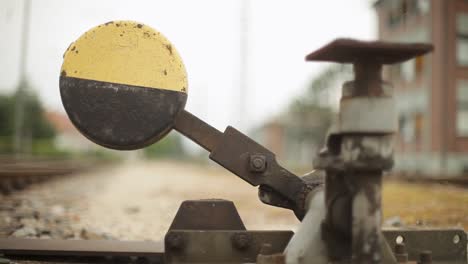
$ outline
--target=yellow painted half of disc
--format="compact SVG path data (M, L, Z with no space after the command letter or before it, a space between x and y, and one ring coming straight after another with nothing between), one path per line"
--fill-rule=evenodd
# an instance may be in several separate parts
M181 58L175 48L161 33L146 25L131 21L113 21L98 26L84 33L80 38L70 45L64 55L64 60L61 71L62 76L121 84L138 86L183 92L187 92L187 74Z

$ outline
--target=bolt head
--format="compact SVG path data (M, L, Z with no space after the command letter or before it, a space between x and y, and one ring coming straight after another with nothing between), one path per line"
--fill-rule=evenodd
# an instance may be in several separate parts
M177 233L168 233L165 238L166 245L171 249L174 250L180 250L184 247L185 243L184 239L182 235Z
M398 254L405 254L406 252L406 248L404 243L397 243L395 246L395 253Z
M420 253L419 263L423 264L427 264L432 263L432 252L428 250L425 250L421 252Z
M250 168L251 172L264 172L266 169L267 164L266 160L266 157L263 155L255 154L250 156Z
M250 246L252 239L251 235L247 233L235 233L232 237L232 242L233 246L239 250L244 250L248 248Z

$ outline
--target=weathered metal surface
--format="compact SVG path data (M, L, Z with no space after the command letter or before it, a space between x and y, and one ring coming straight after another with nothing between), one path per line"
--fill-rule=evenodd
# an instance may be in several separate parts
M72 43L65 53L60 78L60 90L63 103L68 116L81 133L94 142L109 148L125 150L142 148L160 139L173 128L175 116L185 107L187 92L187 81L186 72L180 57L171 43L157 31L145 25L130 21L116 21L104 24L94 28L82 35L76 42Z
M94 240L55 240L33 239L24 239L4 238L0 240L0 253L9 256L17 255L24 256L109 256L162 257L163 253L163 245L159 242L132 242L126 241Z
M341 38L333 41L314 52L306 56L306 61L327 61L343 63L353 63L364 60L374 61L383 64L390 64L402 62L414 57L423 55L433 50L433 46L430 44L421 43L411 44L396 43L377 41L361 41L350 39L345 39Z
M395 248L398 240L402 240L405 246L409 261L418 261L422 252L428 250L432 252L432 257L433 263L458 264L467 264L467 235L462 229L426 229L417 228L413 229L387 229L382 231L391 248Z
M382 263L382 247L380 239L381 211L381 172L378 171L373 173L361 173L354 175L351 182L353 191L352 216L352 253L355 263Z
M244 263L255 262L261 249L264 244L271 244L271 254L283 252L293 233L292 231L194 231L172 230L166 235L165 254L165 261L168 263ZM179 236L183 242L181 247L174 248L168 241L167 237L173 237ZM246 238L240 247L236 238Z
M325 200L327 211L322 227L322 236L325 242L330 261L361 263L395 263L396 261L389 252L389 247L383 242L380 228L381 218L381 182L382 172L393 167L393 135L396 131L396 115L391 84L382 81L382 64L390 64L404 61L424 54L433 49L431 44L408 44L381 42L366 42L347 39L338 39L307 56L305 60L320 61L329 61L354 64L354 80L344 85L340 106L337 128L328 139L326 148L314 161L314 167L326 170L326 191Z
M151 144L160 139L172 129L176 115L183 109L186 101L186 93L161 89L157 89L84 79L62 76L60 80L60 89L63 104L71 121L87 138L100 145L115 149L137 149Z
M184 110L177 116L175 124L175 129L195 142L207 150L211 152L210 158L225 168L254 186L260 186L259 191L259 197L262 202L271 205L286 208L293 210L300 220L305 214L305 198L310 190L314 188L314 185L309 185L299 177L286 170L277 163L273 153L237 130L229 126L223 134L195 116Z
M332 145L327 149L323 151L314 159L313 163L315 168L337 171L356 170L363 171L390 170L393 166L393 152L394 136L390 134L386 135L373 134L363 135L351 134L353 135L334 135L335 138L329 137L329 144L338 144L334 150ZM339 138L338 142L330 142L338 138Z
M64 59L61 72L70 77L81 79L143 87L169 90L187 93L187 74L181 58L173 44L159 32L149 26L133 21L112 21L93 28L81 35L75 42L71 43L64 55Z
M289 206L288 208L293 210L300 220L305 214L305 200L307 195L311 189L302 179L280 166L277 162L273 153L237 130L229 126L224 132L219 144L212 151L210 155L211 159L254 186L266 186L270 188L262 188L263 195L270 190L275 192L270 194L276 198L270 200L264 199L260 199L265 203L272 205L284 207ZM260 171L252 171L250 163L252 155L262 156L265 160L265 168Z
M222 139L222 132L213 127L197 117L187 111L183 110L177 117L175 121L175 129L180 133L187 137L205 149L210 152L219 144Z
M241 219L233 202L232 201L217 199L209 199L205 200L196 200L184 201L181 205L169 229L170 230L244 230L246 229Z
M285 250L286 260L286 264L303 264L307 263L322 264L330 263L325 242L324 241L321 228L321 223L325 218L326 212L325 195L323 190L316 190L318 191L311 192L307 198L307 212L293 237L292 237Z
M389 97L359 97L340 101L340 110L338 122L338 128L341 133L357 133L361 132L372 133L393 133L397 131L397 119L395 103L394 99Z

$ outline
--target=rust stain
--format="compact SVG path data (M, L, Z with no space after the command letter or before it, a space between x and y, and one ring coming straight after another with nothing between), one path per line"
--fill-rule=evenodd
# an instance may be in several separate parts
M137 24L138 29L139 28L142 28L144 26L141 24Z
M166 69L163 71L164 75L167 75L167 70Z
M65 70L62 70L61 75L62 76L67 76L67 74Z
M167 48L171 55L173 54L172 47L172 45L168 44L166 44L165 47Z

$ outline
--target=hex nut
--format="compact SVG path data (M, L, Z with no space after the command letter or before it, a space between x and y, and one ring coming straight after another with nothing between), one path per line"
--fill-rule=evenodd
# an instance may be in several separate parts
M250 171L253 172L264 172L266 169L267 164L266 159L267 158L263 155L257 154L252 154L254 155L250 155Z
M166 245L171 249L174 250L180 250L184 248L185 244L185 240L181 234L175 233L168 233L165 238Z
M232 237L232 244L236 249L240 250L244 250L251 246L250 245L252 240L252 239L251 235L247 233L235 233Z

